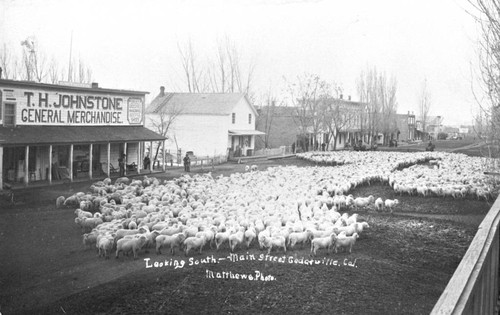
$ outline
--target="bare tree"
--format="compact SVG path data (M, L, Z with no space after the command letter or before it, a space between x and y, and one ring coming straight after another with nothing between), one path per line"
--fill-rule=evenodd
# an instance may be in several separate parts
M53 58L50 63L49 66L48 72L50 83L55 84L57 84L59 80L59 69L57 61Z
M486 141L485 146L486 150L482 153L488 157L498 157L500 154L498 149L500 145L500 4L498 1L476 0L469 0L470 6L470 14L475 20L479 26L480 34L478 51L479 67L478 71L481 83L481 91L477 92L473 91L476 97L479 109L478 114L475 118L475 129L479 136Z
M380 129L384 136L384 144L387 144L389 140L389 135L393 134L397 128L396 112L397 114L397 100L396 96L397 88L397 81L395 77L391 77L388 82L384 73L379 78L379 82L380 100L382 104L381 113L381 121Z
M301 135L301 145L303 150L309 150L309 141L315 150L318 148L317 136L322 126L323 122L321 115L321 104L322 100L328 97L328 84L317 75L307 73L297 77L296 81L287 85L290 101L293 106L292 117L300 131Z
M248 69L244 71L246 68L242 59L243 54L236 44L227 36L222 40L218 41L215 57L211 58L208 55L204 61L199 58L190 39L184 47L179 43L177 44L186 85L187 91L193 93L206 92L229 93L245 93L252 101L254 97L252 87L255 65L253 58L248 64Z
M53 57L49 63L46 53L40 47L35 38L31 36L20 43L23 48L21 59L16 59L10 52L6 44L3 45L3 49L0 52L0 66L3 70L3 78L16 80L18 77L23 80L42 82L57 83L59 79L66 76L64 68L61 71L59 65ZM91 68L84 64L83 60L80 58L79 63L76 67L70 63L67 73L69 81L85 83L92 83L92 72ZM75 67L79 72L71 71Z
M177 45L178 49L181 59L181 63L183 68L186 81L187 88L190 93L195 93L200 92L200 87L199 82L201 78L202 73L201 69L198 65L197 57L194 51L191 39L189 39L187 43L183 49L178 41Z
M360 101L366 104L365 110L362 116L362 125L361 123L362 134L369 134L369 143L373 145L373 139L378 133L380 126L381 112L382 104L381 106L380 92L377 87L378 83L378 74L376 68L374 67L361 73L356 83L357 85L358 94Z
M362 72L356 82L359 97L361 102L366 104L365 109L361 114L361 134L369 134L369 143L373 145L374 138L381 133L384 135L384 142L387 141L389 135L396 130L396 122L397 100L396 96L397 88L397 80L393 77L387 80L386 74L382 72L378 72L376 68L372 67Z
M272 92L271 87L263 97L263 104L260 108L259 113L259 119L255 121L259 126L259 127L264 129L265 135L263 135L264 148L270 148L270 138L273 131L273 122L275 117L277 113L278 108L281 104L276 96Z
M0 66L2 69L2 77L0 78L7 79L11 79L11 76L14 75L16 68L15 70L14 64L18 61L13 60L13 56L12 55L8 49L6 44L4 44L1 51L0 52Z
M168 102L167 105L152 113L156 114L154 117L150 119L153 129L159 134L167 138L170 131L174 123L178 116L182 114L182 109L181 107L170 105ZM162 143L160 140L157 145L155 155L153 159L153 165L157 160L159 152ZM165 152L161 155L164 157Z
M426 130L429 116L429 112L431 105L431 96L427 83L427 79L424 79L422 83L421 88L418 95L418 111L420 120L422 124L422 131L425 136L427 134Z
M328 138L333 140L333 150L337 149L338 138L342 132L346 132L353 125L356 118L359 114L359 111L356 105L351 104L341 99L337 95L329 99L323 100L323 112L322 116L323 120L323 125L328 134Z

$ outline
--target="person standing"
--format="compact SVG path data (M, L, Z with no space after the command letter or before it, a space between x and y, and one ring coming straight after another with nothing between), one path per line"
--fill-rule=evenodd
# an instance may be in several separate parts
M118 160L119 168L119 175L120 177L124 177L125 175L125 156L126 156L123 152Z
M147 153L146 157L144 159L144 168L145 170L149 170L150 168L150 162L149 153Z
M186 156L183 159L184 164L184 168L186 172L190 172L190 159L188 154L186 152Z

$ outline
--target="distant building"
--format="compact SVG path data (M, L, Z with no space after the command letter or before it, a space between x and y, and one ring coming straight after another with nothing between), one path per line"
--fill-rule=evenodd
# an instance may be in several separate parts
M262 106L257 108L259 113L256 128L266 134L261 135L256 143L256 149L260 149L265 147L267 141L267 147L270 148L293 145L298 149L305 150L319 150L324 146L326 150L333 150L336 130L332 135L329 131L327 126L321 125L314 140L314 133L311 126L307 127L306 130L302 130L298 123L297 108L292 106L278 106L274 107ZM353 145L357 140L362 138L362 116L365 104L340 98L340 99L321 100L324 102L336 102L335 106L339 105L339 113L342 117L337 122L341 125L337 138L336 149L343 149L347 143ZM318 147L314 148L314 142Z
M290 146L297 141L297 135L299 134L299 130L294 120L293 115L294 109L293 107L279 106L260 106L255 108L257 108L258 116L256 120L256 129L264 133L266 133L256 137L255 146L255 150L265 149L267 141L267 148L277 148L283 146Z
M255 147L255 136L264 134L256 129L255 125L258 114L255 108L243 93L166 93L162 86L160 92L146 108L146 126L155 131L155 124L159 123L162 116L173 114L177 115L169 127L165 150L175 155L180 151L183 156L186 151L192 151L195 156L244 156L251 155Z
M425 141L430 139L435 140L438 138L438 134L442 131L444 127L442 123L443 123L444 117L440 116L428 116L426 120L427 120L425 126L425 130L423 130L423 124L422 120L416 120L416 139Z
M396 120L397 126L395 139L399 142L400 141L404 141L404 142L416 140L415 139L416 124L415 115L409 112L406 114L396 114Z

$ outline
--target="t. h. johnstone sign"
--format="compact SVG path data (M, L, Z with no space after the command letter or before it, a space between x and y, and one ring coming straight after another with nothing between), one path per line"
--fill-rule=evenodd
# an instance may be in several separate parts
M16 114L16 125L120 125L120 126L141 124L143 120L144 99L137 96L118 95L113 93L105 94L95 93L84 91L75 93L71 92L61 92L13 88L10 94L17 107Z

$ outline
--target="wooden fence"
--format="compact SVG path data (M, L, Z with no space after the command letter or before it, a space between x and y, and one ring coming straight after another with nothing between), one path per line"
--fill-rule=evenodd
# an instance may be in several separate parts
M497 302L499 297L499 273L499 232L500 210L500 196L495 202L480 225L476 234L467 251L448 284L432 311L431 314L498 314Z

